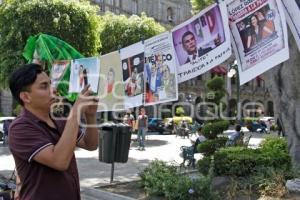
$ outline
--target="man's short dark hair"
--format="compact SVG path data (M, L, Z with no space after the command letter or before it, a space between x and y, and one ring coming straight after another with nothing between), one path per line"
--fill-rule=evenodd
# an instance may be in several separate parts
M195 35L190 31L185 32L182 36L182 44L184 44L184 38L189 35L192 35L195 39Z
M237 124L239 125L236 125L235 130L239 132L241 131L241 125Z
M43 71L42 67L40 65L31 63L32 64L27 64L15 70L11 75L9 79L9 85L12 95L18 103L20 103L23 107L24 103L23 102L20 98L20 93L24 91L29 91L29 86L30 86L34 83L36 79L38 74L42 73Z

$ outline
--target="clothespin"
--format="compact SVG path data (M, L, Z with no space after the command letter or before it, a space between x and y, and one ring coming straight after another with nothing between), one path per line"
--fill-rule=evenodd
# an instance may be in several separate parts
M120 55L120 53L121 45L118 45L118 51Z
M144 36L142 34L141 39L143 45L144 43Z

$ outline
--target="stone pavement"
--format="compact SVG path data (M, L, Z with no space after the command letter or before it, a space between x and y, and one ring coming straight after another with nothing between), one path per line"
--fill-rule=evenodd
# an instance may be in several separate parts
M148 135L146 139L146 151L141 151L137 150L137 142L132 143L129 153L129 159L127 163L115 163L114 178L114 183L131 181L138 179L138 173L142 171L150 162L156 159L162 160L170 163L174 163L178 165L182 162L182 158L180 156L180 146L190 146L191 144L190 140L186 138L177 137L174 135L155 135ZM98 150L94 151L88 151L81 149L77 149L75 153L77 161L82 191L81 192L83 200L104 199L130 199L93 188L96 186L101 186L110 184L111 164L108 164L98 161ZM7 147L3 147L0 143L0 174L9 177L14 168L14 161ZM264 135L256 134L251 138L250 143L252 146L256 146ZM136 134L131 137L136 140Z

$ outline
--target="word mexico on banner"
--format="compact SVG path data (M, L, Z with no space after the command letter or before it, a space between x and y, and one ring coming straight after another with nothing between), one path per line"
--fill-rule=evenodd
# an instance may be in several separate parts
M172 30L173 42L174 47L177 59L177 67L178 81L179 83L190 79L204 73L219 64L223 62L230 57L231 53L230 34L229 27L227 26L228 22L228 18L225 1L218 4L214 4L201 11L201 12L185 22L179 25Z
M287 30L283 8L282 4L280 0L235 0L228 4L229 23L233 41L233 46L238 63L240 76L240 83L241 85L247 82L289 58L287 35Z

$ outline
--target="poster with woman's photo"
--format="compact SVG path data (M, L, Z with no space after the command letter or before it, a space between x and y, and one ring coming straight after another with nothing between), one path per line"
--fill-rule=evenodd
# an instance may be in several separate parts
M57 89L59 83L61 82L62 78L71 62L68 60L62 60L60 61L55 61L52 65L51 71L50 73L51 85L55 88Z
M124 109L124 104L123 100L124 98L123 81L122 76L121 61L119 52L115 51L100 57L100 80L99 82L100 86L98 91L99 101L98 107L98 111L116 111Z
M168 32L159 35L151 38L145 41L145 78L145 105L152 105L177 100L178 96L176 65L174 49L172 43L172 35Z
M230 57L231 53L230 33L229 28L226 24L228 24L228 16L225 2L222 1L218 4L214 4L206 8L190 19L174 28L172 31L173 43L177 59L177 67L178 81L179 83L195 77L207 71L223 62Z
M100 66L99 59L96 57L91 57L89 58L84 58L72 60L71 65L71 69L69 90L70 94L72 92L79 93L83 90L85 86L90 85L90 90L91 90L95 93L99 92L98 91L99 79Z
M283 5L286 16L287 22L290 28L295 39L299 50L300 50L300 23L299 19L297 19L300 15L300 0L282 0Z
M144 46L142 42L140 42L135 44L131 45L120 50L121 63L121 67L123 75L122 79L123 81L124 101L125 109L139 106L143 104L144 86Z
M282 4L280 0L254 0L250 1L246 0L235 0L228 4L229 23L233 41L233 45L238 63L239 68L240 80L241 85L247 82L289 58L287 39L287 29Z

